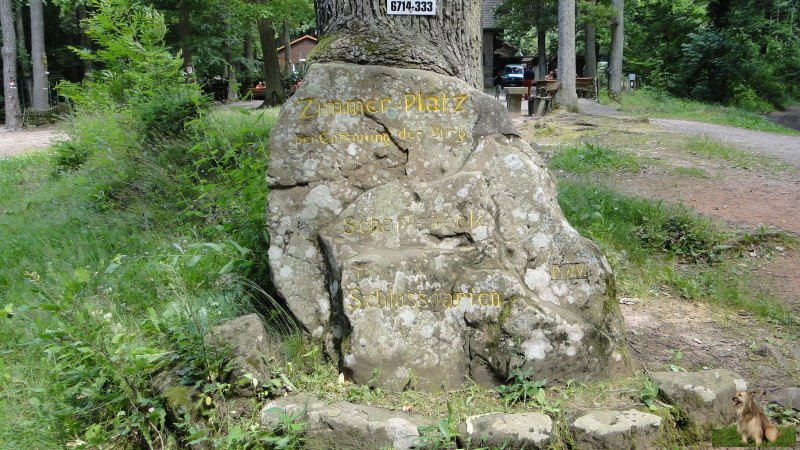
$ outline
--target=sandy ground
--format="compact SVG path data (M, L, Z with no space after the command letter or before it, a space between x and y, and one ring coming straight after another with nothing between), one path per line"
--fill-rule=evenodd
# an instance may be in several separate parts
M11 132L5 131L0 131L0 158L11 156L22 153L46 148L55 142L67 139L67 136L59 129L54 126L48 126Z

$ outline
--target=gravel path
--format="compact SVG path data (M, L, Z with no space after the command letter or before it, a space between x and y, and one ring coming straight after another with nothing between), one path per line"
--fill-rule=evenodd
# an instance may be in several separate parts
M687 134L706 136L745 149L771 156L793 165L800 167L800 137L746 129L728 126L682 120L662 119L650 119L651 123L663 128Z
M30 130L23 130L11 132L0 130L0 158L46 148L56 141L64 140L68 137L62 131L54 127L41 127Z
M800 167L800 137L746 129L729 126L683 120L663 119L649 119L649 122L662 128L680 133L707 136L716 140L730 144L740 148L771 156L793 165ZM619 111L612 107L600 104L596 102L584 99L579 99L579 111L584 114L611 117L620 116ZM796 116L800 115L800 111L796 108L790 108L780 117L786 126L798 120Z

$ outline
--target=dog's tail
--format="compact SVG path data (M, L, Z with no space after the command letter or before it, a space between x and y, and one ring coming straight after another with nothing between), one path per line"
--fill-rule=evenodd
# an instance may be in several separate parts
M764 432L765 436L769 442L774 442L777 440L778 436L778 429L775 424L770 423L764 428Z

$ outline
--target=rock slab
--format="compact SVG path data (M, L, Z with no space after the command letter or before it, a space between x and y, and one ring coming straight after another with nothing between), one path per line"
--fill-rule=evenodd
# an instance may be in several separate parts
M339 361L340 368L354 381L397 390L411 386L426 390L457 388L468 378L489 386L504 382L512 369L532 370L535 377L553 381L601 379L627 367L620 315L611 268L595 244L580 236L564 217L556 200L556 184L539 155L519 136L502 104L456 78L420 70L337 63L316 63L309 69L304 83L283 106L270 138L268 217L270 267L276 290L308 332L325 343L326 353Z
M553 429L553 420L545 414L532 412L515 414L495 413L483 414L467 418L460 428L460 432L463 442L468 443L472 447L481 447L512 449L526 449L531 450L548 448L552 437Z
M416 449L420 441L418 427L428 425L432 422L423 416L341 401L330 404L316 397L308 396L293 396L276 399L265 405L261 413L261 424L272 428L278 423L281 410L307 422L304 448L324 450L350 450L354 449L379 450L390 448L401 450Z
M270 363L274 364L278 356L276 349L271 344L260 317L256 314L249 314L235 319L215 327L204 338L205 344L226 353L231 359L232 372L230 381L236 394L243 396L250 396L255 394L260 384L266 384L271 378Z
M732 399L737 391L747 391L746 381L740 376L728 370L717 369L694 372L654 372L650 375L652 380L658 384L660 392L666 397L669 402L681 408L695 422L700 425L726 426L733 422L736 416Z
M640 449L655 448L654 441L658 438L661 425L661 417L631 409L626 411L617 411L603 410L593 411L576 419L571 426L575 439L581 449L592 450Z

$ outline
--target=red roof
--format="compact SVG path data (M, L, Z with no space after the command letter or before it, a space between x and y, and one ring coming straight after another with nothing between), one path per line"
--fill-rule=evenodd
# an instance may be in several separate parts
M309 39L315 41L313 42L318 42L318 39L313 36L307 34L303 36L292 41L290 41L289 45L292 46L297 43L304 40ZM284 49L285 45L277 48L277 51L282 51L280 50Z

